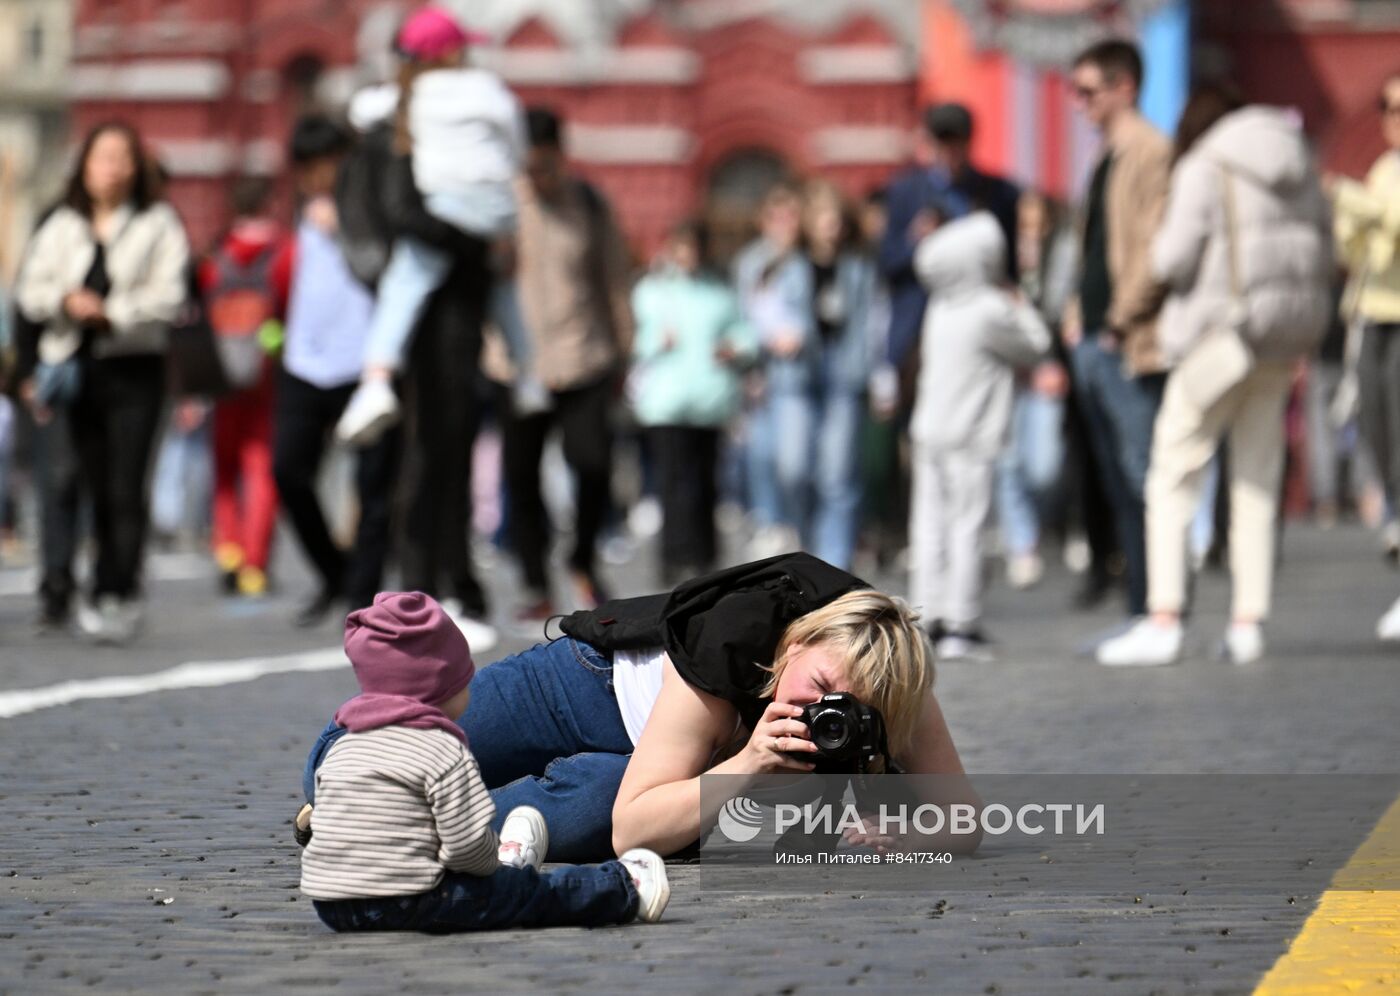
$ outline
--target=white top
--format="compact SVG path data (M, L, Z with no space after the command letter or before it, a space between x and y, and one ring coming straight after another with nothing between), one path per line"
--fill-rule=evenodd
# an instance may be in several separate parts
M613 679L615 693L626 731L634 746L638 743L649 716L661 691L665 664L668 658L663 647L634 651L619 650L614 653Z
M483 184L510 184L522 168L527 144L523 113L517 98L495 74L478 68L434 70L420 75L413 83L408 122L413 144L413 168L415 183L422 194L461 194Z

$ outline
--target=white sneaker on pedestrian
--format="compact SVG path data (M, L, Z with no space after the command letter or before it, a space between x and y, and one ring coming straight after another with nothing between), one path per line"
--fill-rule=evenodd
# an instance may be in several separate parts
M754 560L762 560L801 549L800 540L795 530L781 525L760 527L748 546L748 556Z
M1383 641L1400 641L1400 599L1397 599L1377 623L1377 637Z
M1006 570L1008 584L1015 590L1027 590L1038 584L1044 577L1044 563L1037 553L1030 553L1011 556L1007 561Z
M1183 642L1183 629L1180 623L1162 626L1147 618L1143 618L1121 635L1105 641L1098 646L1095 655L1099 664L1106 666L1159 666L1173 663L1180 658Z
M353 393L335 428L336 438L342 442L356 446L368 446L378 441L380 437L400 419L400 406L399 401L390 384L380 380L368 380L360 384Z
M663 511L659 501L655 496L643 496L632 508L627 515L627 529L633 536L643 539L653 538L659 534L663 523Z
M1254 663L1264 655L1265 643L1260 625L1256 623L1231 623L1226 629L1222 643L1222 653L1224 658L1231 663L1239 665Z
M133 602L125 603L115 595L106 594L98 597L95 603L80 601L77 612L77 619L80 630L96 643L106 645L121 645L131 641L135 637L141 622L141 609L139 603Z
M939 639L935 646L936 657L939 662L951 662L958 661L974 663L992 663L996 660L987 642L975 635L949 633Z
M506 816L499 838L498 858L502 865L517 868L530 867L538 871L544 863L548 848L549 837L547 824L542 814L536 808L529 806L517 806Z
M98 609L97 605L84 598L79 598L77 606L75 616L78 627L82 634L95 640L101 636L103 629L103 618Z
M663 859L653 851L643 848L633 848L619 856L619 861L627 870L639 895L638 919L652 924L660 919L669 901L670 889Z
M497 629L482 619L468 614L460 599L444 599L441 604L444 611L462 633L473 653L487 653L497 646L500 638Z

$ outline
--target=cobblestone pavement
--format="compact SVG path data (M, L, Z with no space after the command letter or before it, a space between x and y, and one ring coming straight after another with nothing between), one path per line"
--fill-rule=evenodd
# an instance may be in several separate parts
M825 992L857 988L955 993L1248 992L1310 913L1336 861L1304 855L1262 888L1174 888L1194 875L1190 857L1162 841L1127 852L1129 865L1168 870L1155 893L1121 863L1084 872L1074 884L989 884L1004 854L992 842L959 874L898 889L861 890L808 877L795 890L788 869L672 865L673 903L660 926L449 937L335 936L321 926L297 890L298 864L286 821L298 804L300 767L312 737L354 686L348 668L312 674L280 674L245 683L68 704L0 720L0 954L0 992L134 991L286 993L327 989L345 993L506 991ZM1360 531L1289 530L1267 663L1231 669L1206 652L1224 621L1225 582L1209 576L1202 585L1191 656L1179 667L1105 672L1075 652L1090 634L1116 622L1112 610L1077 616L1064 610L1073 578L1058 573L1029 595L993 584L987 618L1002 655L998 664L942 666L938 692L969 770L990 773L1356 773L1396 771L1400 748L1398 654L1373 642L1372 626L1400 587ZM104 651L29 632L32 605L14 572L0 571L0 692L93 677L151 673L187 661L254 657L334 646L335 628L300 634L286 624L299 583L288 565L288 593L253 607L220 603L194 570L173 570L152 585L152 622L139 645ZM617 581L645 588L646 571L636 565L616 570Z

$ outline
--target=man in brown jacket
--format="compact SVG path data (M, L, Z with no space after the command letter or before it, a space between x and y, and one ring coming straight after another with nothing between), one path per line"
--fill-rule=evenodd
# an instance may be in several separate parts
M1169 186L1171 150L1168 140L1142 117L1136 107L1143 77L1142 59L1136 47L1128 41L1108 40L1086 49L1074 62L1072 84L1083 113L1104 137L1105 145L1086 199L1079 292L1066 317L1064 337L1071 348L1078 400L1105 492L1111 505L1126 563L1128 615L1140 616L1146 613L1146 567L1143 496L1155 419L1166 377L1156 341L1155 323L1162 296L1150 273L1150 247L1164 209Z
M568 563L575 601L590 608L605 597L595 571L595 547L610 504L611 442L609 414L623 360L629 355L632 333L628 258L624 241L600 192L565 171L560 119L550 111L534 107L526 113L530 148L520 194L515 280L526 344L525 355L508 358L498 336L488 340L483 360L486 375L502 386L497 394L503 427L503 466L509 498L509 529L527 588L527 601L519 614L522 621L543 621L554 613L546 569L551 527L541 495L540 462L546 439L554 427L560 428L564 456L576 480L575 540Z

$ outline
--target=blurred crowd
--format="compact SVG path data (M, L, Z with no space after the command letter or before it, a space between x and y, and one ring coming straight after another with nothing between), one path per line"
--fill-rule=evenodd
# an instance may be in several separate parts
M1055 556L1082 577L1073 605L1088 609L1121 592L1126 624L1097 643L1103 665L1165 664L1180 656L1193 571L1228 562L1235 594L1223 652L1241 664L1261 656L1286 477L1305 478L1310 511L1326 526L1353 509L1400 555L1393 500L1400 483L1400 76L1379 97L1387 151L1364 181L1320 176L1296 114L1246 102L1224 82L1196 88L1171 139L1137 113L1142 57L1129 41L1099 42L1068 67L1082 112L1103 136L1103 154L1077 207L980 170L969 158L976 121L959 103L927 108L911 167L855 203L822 176L779 181L758 206L754 239L730 260L716 260L702 218L676 224L653 260L633 261L604 194L567 168L561 120L546 107L522 108L497 77L470 64L475 35L430 7L399 31L400 78L357 94L344 121L313 114L298 121L287 145L297 210L290 221L269 212L270 179L250 176L233 184L228 228L213 246L191 247L138 134L117 121L95 127L82 143L67 190L35 232L7 306L7 401L0 398L0 508L12 534L21 508L35 509L41 626L123 643L140 633L146 541L206 548L227 597L265 596L279 516L316 578L294 621L305 626L368 604L385 583L438 596L478 650L493 646L500 621L543 622L560 609L610 598L606 568L655 535L657 589L726 563L804 549L846 570L908 573L908 590L943 658L991 658L981 599L985 561L995 554L1011 587L1035 586ZM518 571L517 603L494 612L477 575L509 559ZM1381 637L1400 638L1400 611L1381 620ZM82 584L74 573L80 547L91 551Z

